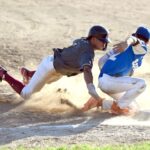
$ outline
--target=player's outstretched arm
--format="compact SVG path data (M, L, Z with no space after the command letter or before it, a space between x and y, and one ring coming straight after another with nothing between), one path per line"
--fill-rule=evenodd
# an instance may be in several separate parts
M91 69L91 67L87 65L88 66L84 66L83 70L84 74L84 79L86 83L89 94L94 98L99 101L99 100L103 100L102 99L98 94L96 91L95 87L93 83L93 77Z
M130 37L126 39L126 40L121 42L114 45L113 46L114 51L119 52L117 53L125 51L128 46L133 45L137 43L138 43L138 39L134 36L130 36Z
M109 51L103 56L98 60L98 65L100 70L101 69L105 63L109 58L110 57L115 54L118 53L114 50L112 49Z
M102 104L103 98L100 97L96 91L95 87L93 83L93 76L91 71L91 67L87 65L88 66L84 66L83 72L84 70L84 77L87 87L89 93L92 97L85 103L83 109L82 107L82 111L85 111L83 112L90 110L92 108L97 107L97 108L101 106Z

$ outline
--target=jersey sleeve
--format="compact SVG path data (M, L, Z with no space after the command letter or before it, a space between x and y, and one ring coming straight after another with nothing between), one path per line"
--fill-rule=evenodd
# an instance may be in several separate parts
M93 65L93 57L91 53L86 51L82 53L80 60L80 71L83 71L84 66L90 66L92 69Z
M101 69L105 63L109 58L110 57L115 54L115 51L112 49L109 51L103 56L98 60L98 65L100 70Z
M106 53L105 55L101 57L98 61L99 70L100 69L101 69L105 63L109 58L109 57Z

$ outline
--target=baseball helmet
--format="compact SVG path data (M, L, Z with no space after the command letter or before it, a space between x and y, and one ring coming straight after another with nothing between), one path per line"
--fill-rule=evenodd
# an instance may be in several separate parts
M141 27L138 27L136 31L133 35L135 35L139 36L147 42L149 41L150 37L150 29L147 28L143 26L139 26Z
M110 38L109 40L108 35L109 34L108 30L102 26L97 25L92 27L91 26L91 30L90 28L88 35L88 38L92 37L96 37L98 39L103 42L108 43L110 42Z

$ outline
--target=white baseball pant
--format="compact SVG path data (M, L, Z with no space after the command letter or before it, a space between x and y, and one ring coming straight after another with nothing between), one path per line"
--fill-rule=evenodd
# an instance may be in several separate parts
M103 75L103 76L99 78L99 83L98 85L101 90L110 96L117 102L119 107L121 108L125 108L130 106L131 103L135 101L135 97L136 98L145 90L146 86L146 84L144 80L143 79L128 77L129 76L121 77L113 77L106 74ZM103 105L103 109L110 109L112 104L112 101L111 101L104 100Z
M54 67L53 62L54 58L53 55L51 55L46 57L45 57L40 64L37 69L30 81L23 89L21 93L21 96L25 99L31 98L30 97L31 95L36 92L40 91L43 86L47 83L48 83L48 84L57 80L61 78L63 76L59 73L57 73Z

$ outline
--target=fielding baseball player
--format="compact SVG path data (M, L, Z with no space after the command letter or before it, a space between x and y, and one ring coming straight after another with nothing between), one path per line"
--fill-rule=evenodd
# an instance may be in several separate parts
M104 50L106 49L109 42L108 34L108 30L101 26L93 26L90 30L87 38L83 38L75 40L72 45L66 48L60 49L58 48L54 49L54 55L49 56L43 59L36 71L30 71L24 68L20 69L22 74L26 80L26 84L23 83L15 79L2 67L0 67L0 79L6 81L19 95L25 99L28 99L34 93L40 91L40 90L46 83L50 83L55 81L59 79L63 76L67 76L70 77L79 74L83 72L84 76L84 79L86 83L89 94L93 97L98 101L101 102L102 98L98 95L93 84L93 76L91 70L93 65L94 53L95 50Z
M133 114L135 110L134 111L131 105L140 94L145 90L146 86L145 81L142 79L130 77L133 75L134 71L136 68L141 66L144 55L147 53L147 48L150 37L150 30L147 28L142 26L138 28L137 28L136 32L125 41L115 45L113 50L112 50L107 53L101 58L99 60L100 75L99 76L99 85L98 85L101 90L113 98L114 101L108 101L104 100L102 104L102 108L105 109L111 110L111 113L119 115L119 114L128 115ZM91 108L95 106L98 106L98 102L93 98L90 98L88 102L84 105L83 110L86 111ZM113 53L118 49L123 49L125 50L121 53L116 53L118 54Z

